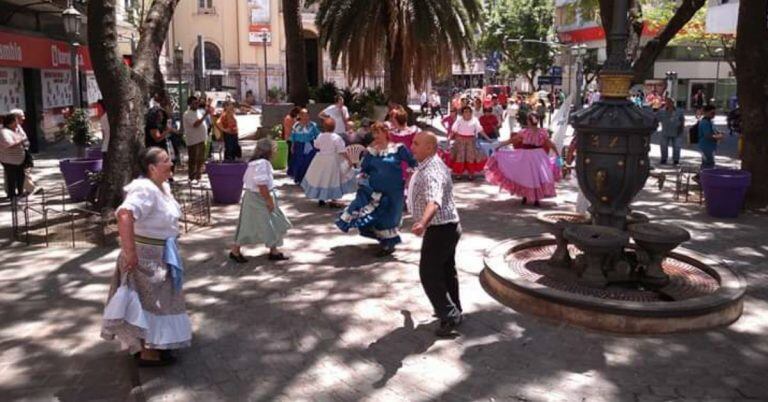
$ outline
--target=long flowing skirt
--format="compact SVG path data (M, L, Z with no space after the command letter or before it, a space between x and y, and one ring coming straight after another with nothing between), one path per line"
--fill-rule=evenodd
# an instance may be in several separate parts
M288 176L292 177L295 183L300 184L303 180L308 168L312 161L316 153L316 151L311 144L300 142L293 142L292 147L292 155L287 172Z
M345 194L354 193L357 187L355 172L342 157L336 154L317 154L312 161L306 174L301 184L307 197L311 199L326 200L332 200L340 198Z
M120 269L125 265L122 252L118 258L117 266L112 277L107 303L109 306L114 297L123 298L125 292L117 292L126 283L138 296L138 303L115 299L111 306L113 313L118 306L120 311L119 317L106 311L102 326L101 337L108 340L118 339L132 354L141 350L142 340L147 349L176 349L191 346L191 325L186 310L183 290L174 288L169 269L163 260L164 247L162 243L156 244L147 244L136 241L136 251L139 262L137 268L127 275L122 275Z
M475 174L483 171L487 159L484 153L478 149L475 138L474 137L456 136L451 149L451 168L454 174L462 174L466 172L470 174Z
M290 222L279 207L279 202L276 193L272 191L272 196L274 200L275 207L270 214L266 202L263 197L259 194L246 190L243 197L238 224L235 236L235 242L240 245L249 244L264 244L268 247L277 247L282 246L284 237L287 232L292 226Z
M345 233L356 227L362 236L377 240L384 247L392 247L401 242L399 231L402 217L403 201L403 188L395 186L391 191L383 192L378 192L365 183L361 183L357 191L355 200L347 206L336 221L336 225Z
M555 176L553 172L553 163L543 149L500 149L489 159L486 169L486 181L498 185L512 194L527 198L530 201L535 201L556 196L555 185Z

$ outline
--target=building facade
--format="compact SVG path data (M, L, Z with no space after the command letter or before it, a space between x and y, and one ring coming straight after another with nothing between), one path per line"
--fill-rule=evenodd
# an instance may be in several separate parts
M675 98L678 105L687 108L691 108L692 95L702 90L708 99L722 109L728 106L728 101L735 93L735 80L733 72L723 56L724 50L714 54L698 46L686 45L668 45L658 57L652 70L646 78L644 88L647 92L653 88L668 90ZM598 21L599 17L595 12L584 16L577 5L578 0L556 0L555 29L560 41L568 46L585 45L588 55L595 58L598 63L604 62L607 57L605 46L605 33ZM733 2L726 0L710 0L707 27L723 25L730 16L726 13L712 12L722 5L733 11ZM567 90L576 86L576 57L564 51L559 63L563 64L564 86ZM641 45L654 37L656 33L645 28L641 38ZM670 72L675 72L677 78L674 82L668 78Z
M237 99L243 99L247 91L252 91L256 99L264 100L268 89L287 90L286 45L281 0L195 0L180 2L174 15L167 42L166 53L170 54L177 43L183 50L182 80L189 81L193 90L223 90L229 92ZM327 81L335 82L339 87L346 87L348 83L343 69L333 67L328 53L321 48L315 21L317 6L302 9L303 32L307 57L307 70L309 85L316 86ZM168 59L166 77L170 80L177 80L178 72ZM369 78L367 85L383 84L383 76Z

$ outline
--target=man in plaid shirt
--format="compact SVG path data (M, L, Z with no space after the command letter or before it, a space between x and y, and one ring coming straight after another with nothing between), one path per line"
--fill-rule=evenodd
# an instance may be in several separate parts
M453 329L462 322L462 310L459 298L459 288L455 260L456 247L461 235L461 229L453 198L451 174L448 168L436 154L438 141L434 134L422 131L414 139L412 147L413 154L419 164L411 178L408 194L408 205L414 220L412 232L418 236L423 236L419 268L421 282L439 320L439 326L435 332L438 337L446 337L454 335Z

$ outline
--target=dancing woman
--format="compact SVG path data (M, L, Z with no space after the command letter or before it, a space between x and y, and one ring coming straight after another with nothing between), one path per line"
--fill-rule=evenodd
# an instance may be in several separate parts
M553 172L553 165L548 155L551 150L557 154L555 145L551 141L547 130L538 127L539 119L535 113L527 113L526 127L509 139L500 143L500 147L513 144L517 147L513 150L500 149L491 156L486 166L486 180L492 184L496 184L513 194L521 197L524 205L529 199L535 206L539 206L539 200L556 196L555 185L556 178Z
M405 182L401 168L401 163L405 161L409 167L416 167L416 162L406 145L390 142L387 127L382 123L375 123L372 127L374 141L369 147L361 165L362 172L367 176L367 183L361 183L358 189L355 200L349 204L336 222L337 226L344 232L348 232L350 228L357 228L361 235L378 240L380 245L377 256L383 257L393 253L395 245L401 242L399 231L404 203L404 190Z

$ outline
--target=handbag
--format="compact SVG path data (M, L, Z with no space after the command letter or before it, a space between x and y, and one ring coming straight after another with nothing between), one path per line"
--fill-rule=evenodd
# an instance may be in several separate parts
M25 149L25 154L23 163L23 167L25 168L29 168L34 167L34 161L33 157L31 153L28 149Z

